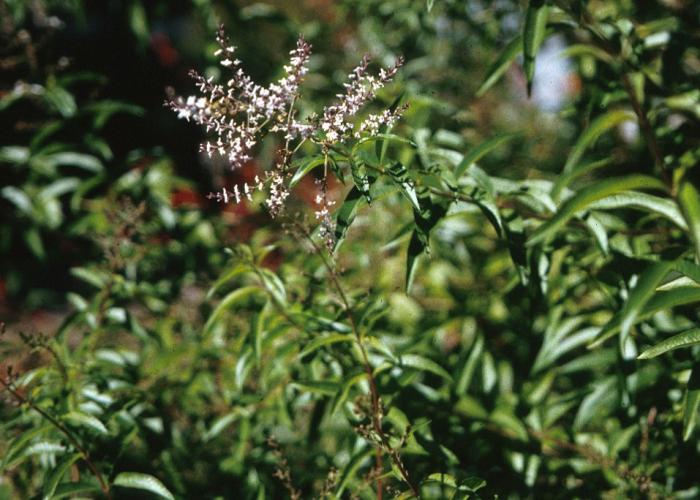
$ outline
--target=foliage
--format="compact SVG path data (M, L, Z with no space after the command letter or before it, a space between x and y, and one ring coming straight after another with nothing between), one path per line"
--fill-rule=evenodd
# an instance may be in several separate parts
M2 407L0 496L58 498L78 495L98 497L227 498L411 498L552 497L693 498L699 494L693 467L700 459L697 423L700 381L697 303L700 299L700 211L697 178L699 99L698 9L693 2L579 2L559 1L501 2L489 9L477 2L345 1L325 23L295 19L319 55L303 85L316 89L320 103L336 93L335 68L346 74L355 55L333 59L334 26L349 26L383 64L403 53L407 64L396 74L409 107L397 124L350 145L299 148L284 181L294 189L287 215L270 222L259 199L214 213L200 200L180 205L176 200L197 181L186 181L162 149L110 155L110 142L99 137L111 112L143 113L133 105L77 96L70 75L60 78L45 68L15 101L16 90L3 95L3 120L20 121L11 109L30 99L38 126L2 148L0 161L14 173L3 177L3 257L32 251L31 261L2 269L4 279L30 291L41 277L22 283L39 261L51 270L62 249L50 241L81 241L67 296L70 311L54 334L17 331L9 321L4 345L8 368L1 381L8 404ZM539 111L526 97L541 92L542 58L554 39L562 41L574 89L556 111ZM273 169L281 140L270 135L255 148L255 161L218 180L217 191ZM332 240L302 213L318 191L336 201ZM288 27L295 13L256 3L226 17ZM248 239L227 237L224 221L241 230L247 217L256 224ZM392 88L378 93L379 105L391 110L398 92ZM317 106L314 97L301 105L303 114Z

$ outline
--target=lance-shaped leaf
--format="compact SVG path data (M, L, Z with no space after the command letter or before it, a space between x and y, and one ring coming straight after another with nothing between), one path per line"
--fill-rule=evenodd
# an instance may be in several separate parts
M513 139L521 135L518 133L503 133L505 134L500 134L490 139L469 151L463 158L457 166L455 170L455 178L459 178L462 176L469 166L473 164L500 145Z
M387 170L393 180L400 188L402 193L412 204L415 210L421 211L414 183L413 182L408 175L408 172L405 166L399 162L394 162Z
M353 334L341 334L338 333L334 334L320 336L311 341L297 356L300 359L314 352L322 347L336 343L347 342L353 342L355 338Z
M591 204L590 208L597 210L611 210L621 208L629 208L642 210L659 215L669 220L682 229L687 229L686 223L678 207L672 200L641 192L633 191L629 191L610 196Z
M689 347L700 344L700 328L695 328L670 337L648 349L639 355L637 359L651 359L673 350Z
M626 176L601 180L580 190L563 204L552 219L541 225L528 240L527 245L531 246L550 237L578 212L587 208L594 202L615 194L634 189L665 189L664 184L659 180L649 176L638 174L634 174Z
M638 322L647 319L660 311L700 301L700 287L690 286L692 287L680 287L665 291L661 291L652 296L640 312L637 314L634 322ZM594 348L600 345L619 331L622 326L623 316L623 310L613 317L595 341L587 347Z
M677 198L683 214L687 223L689 230L689 235L691 240L695 246L696 259L700 262L700 194L695 186L688 180L684 180L679 187Z
M162 482L153 476L147 474L132 472L125 472L118 474L113 483L116 486L120 486L126 488L130 488L144 490L154 494L163 499L174 500L174 497L170 491L164 486Z
M423 371L427 371L439 376L451 382L452 378L450 374L436 362L422 356L413 354L400 355L398 365L404 367L409 367Z
M480 97L487 91L499 80L523 49L523 37L519 35L506 45L506 46L494 63L488 68L484 81L476 92L476 96Z
M627 300L620 313L621 316L619 326L621 334L620 344L623 345L631 327L635 322L638 315L644 306L653 295L657 287L669 272L674 268L675 262L661 261L652 264L641 274L635 286L630 292ZM602 336L607 335L608 327L603 328L600 334ZM614 323L611 327L615 327Z
M324 165L325 159L323 156L313 156L308 158L304 158L299 164L298 168L291 180L289 184L290 188L296 186L310 171L319 166Z
M597 117L581 135L572 149L566 162L561 176L552 189L552 198L557 199L563 190L572 181L577 177L607 163L607 160L603 160L600 164L597 162L577 168L582 157L586 150L593 145L598 138L607 131L616 126L626 121L634 120L634 114L626 110L614 110Z
M68 455L62 460L45 476L42 494L42 498L45 500L49 500L55 498L54 495L59 484L70 467L83 456L79 453L73 453L75 454Z
M429 253L429 237L430 233L437 223L443 218L447 211L447 208L439 204L433 202L428 195L420 197L420 203L422 210L414 210L414 215L415 227L408 247L406 279L406 292L410 292L415 275L418 256L425 251Z
M214 327L220 320L224 313L229 309L245 300L254 293L262 293L260 288L256 286L249 286L237 289L228 294L216 307L211 314L204 327L204 335L206 336L210 334Z
M684 405L683 432L683 440L687 441L690 437L696 425L697 421L698 411L700 407L700 362L696 362L693 366L686 390Z
M406 272L406 276L405 280L406 284L406 293L410 293L414 280L418 261L418 257L422 254L425 247L424 246L419 238L416 230L413 230L407 251Z
M358 209L363 201L363 194L359 188L355 185L348 193L343 203L336 213L336 225L335 229L333 251L336 252L343 242L350 226L354 220Z
M532 84L534 76L536 56L540 48L545 36L548 13L548 7L545 0L530 0L526 13L523 35L523 46L524 68L527 80L527 92L529 97L531 94Z

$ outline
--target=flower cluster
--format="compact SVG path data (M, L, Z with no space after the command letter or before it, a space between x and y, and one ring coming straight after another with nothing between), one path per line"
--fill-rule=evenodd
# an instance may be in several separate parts
M345 94L337 94L339 102L325 108L318 126L323 133L321 141L324 147L340 142L353 134L354 126L352 119L366 103L372 100L380 89L393 79L399 68L403 63L403 59L399 58L394 66L387 70L382 68L376 77L368 73L369 57L365 55L360 64L348 75L348 83L343 84L346 90ZM385 119L385 124L389 124L389 120L395 121L393 112L387 110L387 114L374 115L373 123L377 123L375 134L381 125L380 120ZM369 128L365 125L364 130Z
M279 123L285 122L289 112L291 103L297 94L299 86L306 72L311 46L303 38L299 38L296 48L290 52L290 63L284 66L285 74L280 80L265 87L254 83L241 67L241 61L234 58L235 48L228 42L222 27L217 36L217 41L220 47L214 54L220 58L220 64L231 71L232 75L225 85L215 84L212 78L205 78L193 70L190 73L203 97L190 96L186 100L180 97L172 98L165 103L178 113L178 117L193 121L205 127L208 132L215 131L216 139L203 144L201 149L211 157L215 153L227 158L233 168L238 167L252 159L250 151L256 145L259 132L268 124L272 123L271 130L280 130Z
M365 56L360 64L350 74L343 93L337 95L337 102L324 108L321 112L301 122L295 114L295 103L299 93L299 87L306 73L312 47L301 36L284 69L284 77L266 86L257 85L241 68L241 62L234 57L235 49L228 41L221 27L217 36L219 47L215 54L224 68L232 73L225 86L191 71L192 76L202 96L172 97L166 103L178 116L204 126L214 137L200 147L209 156L216 154L227 159L233 169L252 159L252 151L263 134L272 132L282 134L284 146L274 166L265 173L262 180L257 177L253 185L244 184L210 194L210 198L225 202L239 202L244 198L250 200L253 189L268 188L266 205L272 216L279 214L283 209L289 190L286 181L290 174L289 164L294 153L302 142L309 141L320 146L324 154L328 156L331 146L367 135L376 135L383 126L392 127L406 107L400 107L370 115L356 128L354 121L363 106L375 98L377 92L393 79L404 60L400 59L390 69L381 69L376 76L369 73L369 57ZM326 178L320 181L317 216L325 233L332 233L333 227L330 210L333 204L327 199Z

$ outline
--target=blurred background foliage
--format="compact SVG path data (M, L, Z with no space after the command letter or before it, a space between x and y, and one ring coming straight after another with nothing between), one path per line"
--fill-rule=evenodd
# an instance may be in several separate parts
M536 26L544 2L435 0L169 1L0 0L0 318L6 326L1 345L5 403L0 407L0 498L154 498L376 498L380 481L386 497L412 496L402 466L423 498L697 498L698 431L694 430L700 399L697 317L700 222L696 167L700 153L700 8L695 0L549 2L542 25ZM297 185L287 221L271 220L257 202L223 206L206 199L207 192L248 180L274 160L275 139L263 143L255 161L232 173L224 161L197 154L204 133L163 107L167 86L185 94L195 90L188 69L219 78L213 34L223 22L246 69L259 82L275 78L300 32L315 47L301 105L306 113L333 99L347 74L366 51L383 66L402 54L407 62L380 100L385 107L400 95L410 106L393 133L411 140L390 144L385 157L405 165L421 196L417 211L380 159L365 153L361 160L383 172L369 194L371 205L342 203L353 184L349 178L331 185L344 233L332 266L305 221L316 191L312 173ZM368 428L372 413L360 351L350 325L358 323L383 403L385 442ZM375 468L376 449L384 456L381 475ZM664 340L691 332L674 343L658 347Z

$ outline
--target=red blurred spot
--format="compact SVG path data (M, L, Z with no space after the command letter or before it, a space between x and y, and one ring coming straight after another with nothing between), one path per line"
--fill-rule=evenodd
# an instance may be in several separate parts
M170 67L175 65L179 59L178 51L174 48L168 36L160 32L156 32L152 34L150 41L151 47L158 59L161 65L165 67Z
M203 199L198 193L193 190L189 188L184 188L176 190L171 193L171 204L173 208L177 208L183 206L188 206L201 207L203 204Z

